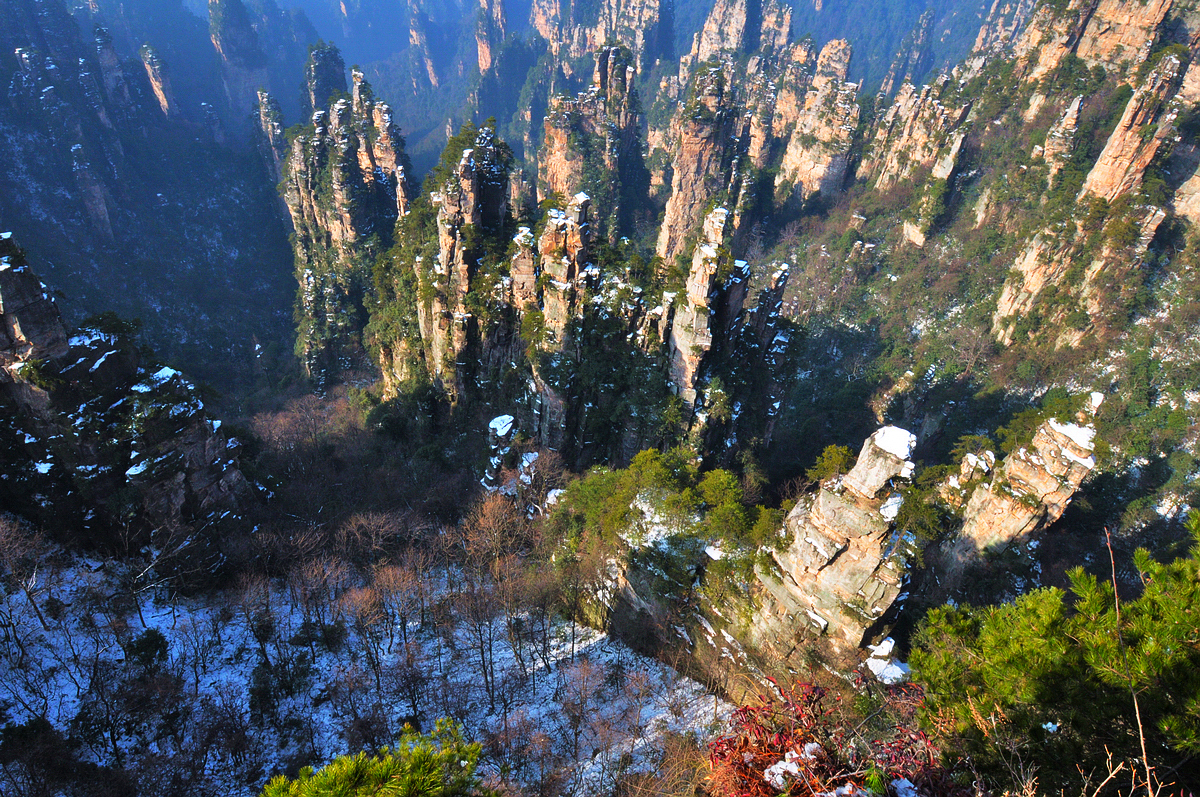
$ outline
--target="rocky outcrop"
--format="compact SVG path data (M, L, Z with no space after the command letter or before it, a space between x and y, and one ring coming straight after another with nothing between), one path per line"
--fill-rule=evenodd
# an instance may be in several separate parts
M1019 37L1036 5L1036 0L993 0L987 16L977 35L971 54L970 62L978 63L990 56L999 54L1012 45Z
M915 83L922 79L931 62L930 37L933 20L933 12L927 9L921 16L913 30L902 41L896 56L889 68L880 87L879 94L884 97L890 97L897 88L905 83Z
M635 66L640 71L653 65L655 59L668 53L673 33L672 6L657 0L601 0L596 14L589 14L581 5L560 0L533 0L530 12L530 24L549 44L551 51L569 73L571 60L581 58L614 41L620 42L633 53Z
M7 370L26 362L44 360L65 355L67 337L57 308L47 294L45 288L28 267L24 254L16 245L10 232L0 232L0 317L4 321L0 328L0 366Z
M440 84L440 79L435 66L432 53L428 39L427 29L428 23L427 16L416 0L412 0L409 4L409 45L413 55L424 68L426 77L431 87L437 89ZM414 88L425 88L414 85Z
M486 73L492 66L494 59L493 50L502 43L506 34L507 25L503 0L479 0L481 12L476 25L477 63L480 74Z
M542 348L549 351L561 351L566 343L568 325L578 314L577 301L581 296L586 271L591 264L591 248L594 232L589 220L592 205L589 197L582 193L573 197L565 212L550 208L544 231L538 242L538 250L541 254L541 273L547 278L542 297L545 326L545 335Z
M99 545L117 545L117 530L148 540L153 533L195 533L237 510L249 487L237 466L237 449L204 414L197 389L172 368L142 368L138 349L119 327L86 327L68 339L59 312L8 233L0 233L0 401L4 419L0 426L0 447L4 450L0 496L6 508L42 522L66 540L82 538Z
M704 221L702 240L697 244L686 283L686 290L676 311L668 339L670 356L670 371L675 390L689 408L695 405L700 372L705 356L713 348L716 305L714 294L721 281L721 272L729 270L731 257L725 247L729 211L724 208L715 208Z
M366 321L361 299L375 258L390 239L397 219L408 207L410 192L406 154L388 105L376 101L361 72L355 72L352 98L341 98L328 109L314 112L311 127L292 141L284 176L284 198L295 230L294 245L297 273L301 286L299 315L302 319L299 346L308 371L320 384L339 370L339 357L352 356L360 345L359 334ZM260 111L264 134L269 142L274 134L271 114Z
M139 50L146 74L155 97L164 116L170 117L178 114L178 106L171 83L169 74L165 64L155 49L148 45L144 45Z
M1145 61L1156 41L1173 0L1150 0L1144 3L1137 0L1071 0L1065 9L1056 9L1050 5L1041 5L1031 16L1012 48L1018 64L1017 72L1028 84L1035 84L1055 71L1068 55L1078 56L1089 69L1097 66L1127 76ZM1031 98L1030 108L1038 106L1046 97L1036 90ZM1020 19L1020 8L1014 13L1014 19Z
M703 27L696 37L693 48L696 63L701 63L724 51L740 51L744 48L747 29L747 0L717 0L709 14Z
M258 32L254 28L250 15L241 0L209 0L210 38L220 58L223 82L226 95L235 117L240 117L255 107L259 88L271 89L267 68L268 60L260 44Z
M135 103L130 87L128 78L114 47L112 37L108 30L98 26L95 31L95 38L97 57L100 67L105 94L109 101L122 108L131 108Z
M965 133L963 126L970 108L969 104L948 107L940 101L939 96L948 79L944 77L935 84L918 89L911 84L905 83L897 93L895 100L877 125L867 145L858 176L874 180L876 190L885 191L901 180L910 177L920 168L928 168L934 180L947 180L954 170Z
M600 231L612 240L632 231L632 217L642 214L647 202L648 175L643 162L639 103L634 85L636 75L631 52L623 47L605 47L596 53L596 66L591 87L574 98L562 96L552 98L544 124L544 143L538 155L538 197L540 201L552 195L565 199L583 191L596 201Z
M1055 70L1066 56L1073 52L1098 0L1071 0L1065 9L1056 9L1046 4L1039 6L1029 19L1020 36L1013 44L1013 54L1017 61L1019 74L1029 83L1036 83Z
M438 254L431 271L418 271L418 277L432 296L419 304L420 330L430 373L452 402L465 393L471 371L479 361L479 320L467 305L468 293L480 289L475 280L479 260L478 239L482 232L501 230L508 215L508 161L493 129L484 127L480 130L473 147L463 151L454 172L433 197L437 210ZM473 347L474 359L468 356L468 346Z
M1049 178L1051 182L1069 159L1075 143L1074 138L1077 129L1080 109L1083 97L1079 96L1072 101L1062 116L1048 131L1043 151L1034 155L1043 157L1047 165Z
M307 104L306 110L308 114L327 108L333 102L336 94L347 94L347 88L344 61L337 47L331 44L325 44L312 47L305 68L305 80Z
M897 477L905 479L911 477L915 465L908 459L916 443L916 437L905 430L891 425L878 430L865 441L855 465L841 482L845 488L868 500L875 499L879 491Z
M1147 169L1155 159L1166 153L1177 137L1175 125L1181 104L1175 99L1181 85L1182 67L1175 55L1165 55L1130 98L1121 117L1083 183L1077 202L1083 205L1095 198L1111 205L1117 198L1132 196L1141 185ZM1065 239L1056 229L1044 229L1034 236L1017 258L999 296L992 329L1000 343L1011 344L1017 319L1032 309L1047 286L1059 284L1075 260L1083 255L1086 232L1079 230ZM1129 241L1106 239L1104 245L1084 264L1082 284L1072 287L1090 318L1095 318L1106 310L1096 291L1104 276L1137 265L1165 217L1165 212L1155 206L1129 210L1127 219L1117 219L1109 224L1131 222L1136 232ZM1071 132L1077 123L1080 101L1075 100L1047 137L1046 154L1053 175L1068 156ZM1066 332L1057 345L1072 345L1080 335Z
M1179 111L1170 104L1182 73L1182 65L1175 55L1166 55L1130 99L1121 118L1083 184L1080 196L1091 194L1111 202L1119 196L1136 190L1147 168L1163 147L1175 134L1174 123Z
M1075 54L1090 66L1100 65L1106 68L1128 69L1135 68L1144 62L1158 38L1158 32L1175 0L1099 0L1075 48Z
M260 153L274 182L278 184L283 178L284 165L288 155L288 144L285 135L282 110L277 100L266 91L258 91L258 123L262 136L258 139Z
M1076 491L1095 466L1093 454L1095 429L1091 425L1085 426L1049 419L1039 426L1030 444L1012 453L996 468L992 481L975 489L968 500L963 513L962 544L955 549L961 554L965 545L972 552L1005 548L1013 542L1050 525L1060 518Z
M719 66L700 70L693 76L688 100L681 108L671 128L673 172L671 189L659 235L656 250L658 255L669 261L683 249L686 236L696 228L707 203L719 192L727 188L732 161L736 153L734 133L739 116L726 90L726 77L723 69Z
M748 52L762 48L766 50L783 47L789 44L791 33L791 9L788 5L769 0L764 3L756 0L717 0L709 14L702 29L695 35L690 61L695 64L700 64L724 52Z
M802 498L787 517L784 528L791 542L785 550L771 554L778 569L758 567L758 579L766 600L755 617L751 634L755 645L765 649L784 647L800 633L828 634L837 645L863 645L868 634L899 595L906 570L898 535L890 530L889 516L896 517L890 504L874 496L891 481L911 475L913 465L908 460L915 437L896 427L883 427L868 439L850 476L840 486L820 488L816 494Z
M810 87L803 99L802 111L798 114L784 153L776 181L776 188L791 186L791 193L802 200L819 193L832 194L841 189L846 177L850 152L858 122L857 85L846 80L852 50L846 40L835 40L828 43L820 53Z

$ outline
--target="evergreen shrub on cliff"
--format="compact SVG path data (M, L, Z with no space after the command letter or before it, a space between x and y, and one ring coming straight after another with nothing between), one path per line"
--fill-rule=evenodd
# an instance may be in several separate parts
M459 727L446 720L439 720L435 730L427 735L407 731L394 749L383 749L374 757L364 753L338 758L319 771L305 767L294 780L281 775L269 782L261 797L375 797L462 797L486 793L480 788L476 768L481 747L477 744L466 744Z
M1112 585L1078 568L1071 572L1071 592L1041 588L1007 605L980 607L946 605L931 612L919 628L910 662L927 691L924 721L941 735L954 756L967 757L1002 780L1016 769L1035 767L1040 786L1051 789L1078 783L1080 772L1104 771L1109 750L1117 761L1134 762L1133 771L1154 767L1161 782L1198 782L1200 768L1195 755L1200 752L1200 513L1193 512L1188 525L1196 543L1188 556L1166 564L1154 561L1146 550L1139 550L1133 561L1143 590L1139 598L1116 602Z

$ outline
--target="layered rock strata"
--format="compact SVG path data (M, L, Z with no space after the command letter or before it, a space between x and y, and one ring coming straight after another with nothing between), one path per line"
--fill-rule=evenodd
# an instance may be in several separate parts
M804 200L817 193L833 194L840 190L846 178L850 152L858 122L857 85L846 80L852 50L846 40L833 40L822 49L808 91L804 94L802 107L796 115L795 126L788 140L776 181L776 189L790 185L792 194Z
M885 514L889 505L877 494L893 481L910 477L914 464L908 460L916 437L898 427L884 427L867 439L852 472L836 486L822 487L817 493L801 499L787 517L784 527L791 541L785 550L771 554L779 570L758 567L758 578L767 598L752 627L753 643L764 648L786 646L786 640L805 633L827 634L839 645L859 646L900 593L906 569L899 551L899 539Z
M995 470L991 482L977 487L970 495L963 512L962 539L975 551L1002 549L1016 541L1045 528L1060 518L1081 484L1096 465L1093 454L1095 429L1090 425L1085 426L1049 419L1038 427L1030 444L1008 455Z

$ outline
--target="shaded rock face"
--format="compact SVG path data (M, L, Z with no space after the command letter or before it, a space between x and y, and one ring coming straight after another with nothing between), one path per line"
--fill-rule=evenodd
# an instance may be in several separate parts
M223 145L211 124L211 108L225 109L220 81L204 86L170 70L184 64L165 61L170 50L140 52L119 4L104 6L114 28L95 27L86 39L80 32L88 14L99 20L99 11L81 3L75 20L61 0L6 0L0 13L0 46L4 45L0 110L0 214L4 230L13 230L37 261L46 280L72 297L67 316L82 317L109 310L146 320L146 336L160 350L186 359L205 380L228 388L255 369L250 334L265 342L285 339L290 325L277 311L289 306L294 292L279 280L279 255L288 256L285 229L267 213L273 188L256 168L248 168L242 152ZM193 39L193 54L210 51L209 41Z
M791 542L785 550L772 554L779 570L774 572L759 567L758 578L767 598L754 620L752 642L762 649L784 647L798 634L810 632L829 635L837 645L859 646L899 595L906 568L896 551L898 539L880 510L884 502L874 496L886 484L911 474L912 463L906 461L915 437L896 427L884 427L866 441L856 465L839 487L824 488L798 502L784 523Z
M260 153L274 182L278 183L282 180L285 161L288 155L288 146L285 135L282 110L277 100L265 91L258 91L258 123L262 135L258 140Z
M0 235L0 315L4 323L0 327L0 366L7 370L20 363L57 357L65 355L67 338L58 310L46 293L46 289L28 267L23 253L16 245L10 233L3 231Z
M293 140L284 171L284 197L295 233L294 244L297 274L301 287L299 314L302 319L298 347L310 375L320 384L351 363L361 349L360 332L367 318L361 302L375 258L390 241L397 218L407 210L410 193L407 158L389 106L376 101L361 72L353 72L353 97L339 99L329 109L314 112L311 127ZM260 96L259 119L272 154L279 148L278 122L269 95ZM316 80L321 70L309 70ZM313 97L320 89L310 88Z
M115 531L125 527L136 535L156 530L192 532L237 508L249 488L237 465L237 450L205 415L195 387L171 368L144 369L136 346L118 331L86 327L69 339L57 309L7 233L0 233L0 446L1 498L6 509L21 512L67 538L83 539L99 545L116 544Z
M991 483L977 487L971 495L964 510L963 546L969 546L969 553L991 549L1003 549L1016 540L1043 529L1060 518L1080 485L1096 465L1092 452L1095 428L1049 419L1038 428L1029 446L1012 453L997 467Z
M100 65L105 95L114 103L123 108L129 109L136 103L130 88L129 81L114 46L112 37L108 30L98 26L95 31L95 39L97 59Z
M221 59L222 77L227 98L236 117L244 114L255 106L258 89L262 87L271 88L267 66L268 60L260 44L259 37L252 23L251 18L241 0L209 0L210 33L213 45Z
M440 84L440 78L436 69L428 38L427 28L428 24L427 16L416 0L412 0L409 4L409 45L416 57L425 68L425 76L429 83L429 87L436 89ZM418 89L426 87L413 86Z
M971 54L973 61L1000 53L1018 39L1036 7L1036 0L993 0L987 16L977 35Z

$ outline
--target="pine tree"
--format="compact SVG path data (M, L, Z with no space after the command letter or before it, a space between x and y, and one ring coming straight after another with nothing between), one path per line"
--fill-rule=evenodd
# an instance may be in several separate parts
M1105 764L1107 750L1141 770L1157 768L1161 779L1185 782L1200 776L1194 756L1200 751L1200 513L1193 513L1187 525L1195 540L1189 556L1166 564L1154 561L1148 552L1139 549L1133 560L1144 589L1137 599L1117 602L1113 586L1078 568L1070 572L1071 594L1055 589L1036 590L1009 604L981 608L944 606L930 612L917 633L911 664L927 691L925 722L943 734L949 748L1002 775L1017 764L1037 766L1042 787L1066 786L1078 780L1079 772Z
M318 771L306 766L294 780L281 775L269 781L261 797L373 797L468 797L485 793L479 786L476 767L480 750L479 745L465 743L459 726L447 720L439 720L434 731L426 736L409 730L404 733L395 748L381 750L375 756L362 753L340 757Z

